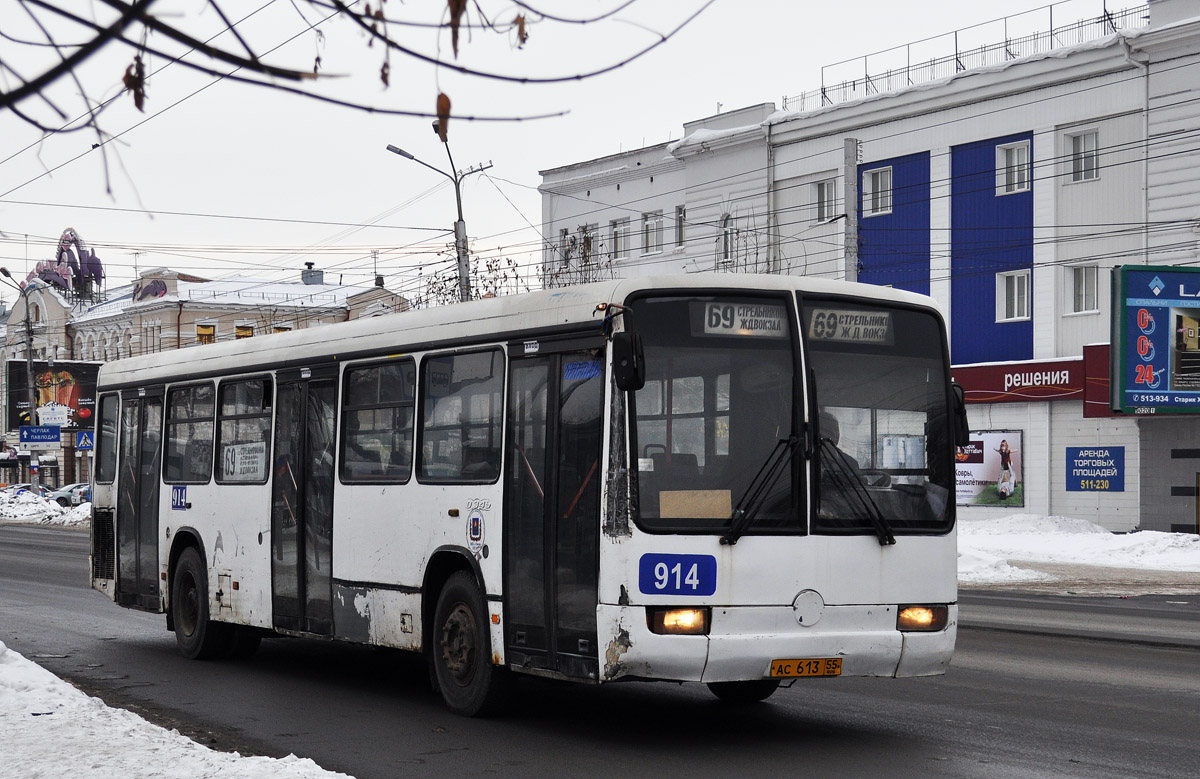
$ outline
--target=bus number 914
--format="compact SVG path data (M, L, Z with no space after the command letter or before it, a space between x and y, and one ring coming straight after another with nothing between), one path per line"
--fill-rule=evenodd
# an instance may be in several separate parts
M650 595L681 595L704 596L712 595L716 588L716 558L709 555L652 554L641 556L639 563L639 592Z

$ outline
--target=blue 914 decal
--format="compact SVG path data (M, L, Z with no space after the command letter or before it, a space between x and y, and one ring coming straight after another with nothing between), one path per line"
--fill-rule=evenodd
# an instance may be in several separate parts
M646 554L641 557L639 563L639 590L642 594L655 595L674 595L707 596L714 594L716 589L717 567L715 557L708 555Z

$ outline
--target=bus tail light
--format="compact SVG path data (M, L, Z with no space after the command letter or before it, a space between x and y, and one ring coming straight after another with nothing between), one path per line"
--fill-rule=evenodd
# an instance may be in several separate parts
M911 605L900 607L897 619L897 629L906 632L931 632L943 630L946 626L948 621L948 607L944 605Z
M647 608L647 620L649 629L654 633L668 635L702 635L707 634L709 625L709 608Z

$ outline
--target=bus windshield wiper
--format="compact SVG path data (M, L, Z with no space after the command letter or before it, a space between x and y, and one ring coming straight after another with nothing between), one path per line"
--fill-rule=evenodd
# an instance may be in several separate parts
M784 439L779 439L754 478L749 485L731 514L729 528L719 541L723 545L734 545L754 521L770 490L785 470L800 439L794 435Z
M831 439L822 437L819 444L822 461L827 464L832 485L844 494L850 503L854 497L863 512L873 525L880 544L884 546L896 544L896 540L888 522L861 480L854 465L847 455L838 448Z

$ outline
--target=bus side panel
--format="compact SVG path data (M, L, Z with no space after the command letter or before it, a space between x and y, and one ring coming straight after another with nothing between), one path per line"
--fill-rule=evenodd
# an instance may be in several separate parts
M333 586L334 623L337 638L349 641L416 651L421 650L421 592L410 592L335 582Z
M159 513L161 527L159 553L160 569L170 580L169 562L177 531L185 527L199 537L208 570L209 612L216 621L266 628L272 627L271 585L270 484L219 485L214 482L201 485L163 485Z
M115 484L94 484L92 486L92 511L90 567L92 588L102 593L111 600L116 601L116 518L112 507L115 503Z
M430 559L437 549L458 549L474 558L484 579L481 586L485 596L502 596L502 484L440 485L418 483L414 478L404 485L336 485L333 557L335 584L335 636L362 641L409 649L420 649L423 630L420 593ZM503 660L503 627L498 600L490 599L493 659ZM415 596L398 598L399 594L416 592ZM438 593L426 593L427 597L436 598Z

